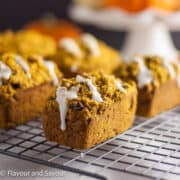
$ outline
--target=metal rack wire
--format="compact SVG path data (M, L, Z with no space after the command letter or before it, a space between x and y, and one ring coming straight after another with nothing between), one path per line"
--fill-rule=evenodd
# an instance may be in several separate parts
M155 117L150 120L146 120L142 118L136 118L134 127L129 130L128 131L90 149L85 151L81 151L56 144L56 143L47 141L44 136L40 120L32 121L24 125L19 126L14 129L11 129L7 131L1 130L0 133L0 153L6 154L12 156L23 159L30 160L34 162L39 163L53 167L59 168L97 179L108 179L114 175L118 176L122 172L127 175L135 175L144 179L180 179L180 108L176 108L175 110L163 113Z

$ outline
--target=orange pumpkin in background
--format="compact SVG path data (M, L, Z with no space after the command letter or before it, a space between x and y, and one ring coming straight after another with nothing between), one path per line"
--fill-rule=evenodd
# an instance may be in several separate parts
M147 5L146 0L105 0L104 4L106 8L107 7L114 7L122 9L129 12L136 12L141 11L145 9Z
M114 7L122 9L129 12L136 12L141 11L147 8L153 8L161 10L170 11L174 11L178 9L178 5L180 0L103 0L105 1L104 3L105 7Z
M46 18L48 19L37 20L29 23L24 26L24 29L33 30L52 37L57 41L58 41L62 38L66 37L77 38L81 33L81 29L77 26L72 23L69 22L65 20L59 20L50 18Z
M178 9L178 4L179 0L149 0L149 7L153 7L161 10L174 11Z

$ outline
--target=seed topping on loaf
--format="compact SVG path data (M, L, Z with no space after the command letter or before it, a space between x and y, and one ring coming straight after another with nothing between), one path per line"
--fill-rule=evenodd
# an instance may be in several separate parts
M11 69L4 63L1 61L0 62L0 87L2 84L2 79L8 80L10 77L12 73Z

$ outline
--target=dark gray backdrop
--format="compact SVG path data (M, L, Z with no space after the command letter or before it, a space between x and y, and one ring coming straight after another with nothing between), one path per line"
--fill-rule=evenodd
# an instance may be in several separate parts
M40 17L47 12L54 13L57 17L68 18L66 11L66 9L70 0L1 0L0 3L0 30L10 29L10 28L15 30L20 28L27 22ZM91 26L80 26L86 31L88 31L93 33L98 37L104 40L114 47L119 48L122 44L125 37L126 32L114 32L102 30L96 28ZM172 34L173 38L174 41L177 47L180 48L180 33L176 32Z

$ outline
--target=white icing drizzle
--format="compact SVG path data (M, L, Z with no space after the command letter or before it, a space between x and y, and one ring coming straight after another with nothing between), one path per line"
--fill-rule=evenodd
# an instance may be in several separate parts
M100 55L100 51L97 39L93 36L90 34L83 34L81 37L82 44L95 56L96 56L96 57Z
M1 61L0 62L0 85L2 85L2 79L9 80L10 77L12 73L11 69L4 63Z
M176 77L176 74L173 66L170 60L167 59L163 59L162 62L163 62L163 66L167 68L169 72L170 77L173 79Z
M74 99L78 98L78 95L77 94L79 90L79 87L78 86L74 86L69 89L71 90L67 90L67 88L65 87L58 87L56 93L56 101L57 101L59 105L60 115L61 125L60 129L64 131L66 128L66 121L67 107L68 109L67 104L68 100Z
M80 57L81 55L81 51L76 42L74 42L76 41L70 38L63 38L61 41L60 39L59 46L69 53L77 57Z
M70 68L71 72L77 72L78 68L78 66L76 65L72 65Z
M101 96L96 87L97 86L94 86L91 79L87 79L79 75L77 75L76 78L77 81L81 83L87 83L87 84L89 88L92 93L93 97L93 101L94 100L98 102L103 102L103 100Z
M28 64L24 61L22 57L18 55L16 55L15 58L16 63L20 65L27 75L28 78L31 78L30 68L29 68Z
M141 88L142 88L146 85L152 82L153 80L153 76L151 70L148 69L145 65L142 58L138 56L137 56L132 60L138 63L139 67L139 73L137 79L138 83L138 87Z
M58 77L57 76L55 72L55 66L53 62L46 60L44 60L44 64L47 68L48 69L51 76L53 80L54 85L58 85L59 83Z
M117 88L118 89L122 92L125 93L126 91L121 82L117 80L115 80L115 84Z

